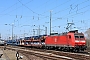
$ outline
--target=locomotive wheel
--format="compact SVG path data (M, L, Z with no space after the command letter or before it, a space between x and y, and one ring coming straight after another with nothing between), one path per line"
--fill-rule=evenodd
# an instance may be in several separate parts
M79 49L75 49L74 52L79 52L80 50Z
M45 48L49 50L50 49L48 46Z

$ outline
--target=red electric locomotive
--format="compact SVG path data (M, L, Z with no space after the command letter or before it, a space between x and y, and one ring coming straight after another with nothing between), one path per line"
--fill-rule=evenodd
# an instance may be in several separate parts
M53 49L58 49L66 51L73 51L78 52L79 51L83 51L87 48L86 45L86 41L83 33L78 33L78 30L73 30L75 31L69 31L68 33L64 33L60 35L52 35L47 37L45 41L45 47L48 49L55 48Z

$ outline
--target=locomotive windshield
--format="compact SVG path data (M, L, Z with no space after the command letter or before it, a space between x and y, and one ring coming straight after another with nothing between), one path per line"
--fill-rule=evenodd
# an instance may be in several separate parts
M75 36L75 38L79 38L79 36Z
M84 36L80 36L80 38L84 38Z
M84 36L83 36L77 35L79 36L75 36L75 38L84 38Z
M84 38L84 35L81 33L77 33L79 34L74 34L75 38Z
M76 39L80 38L80 39L84 38L84 35L81 33L77 33L79 34L74 34L74 35Z

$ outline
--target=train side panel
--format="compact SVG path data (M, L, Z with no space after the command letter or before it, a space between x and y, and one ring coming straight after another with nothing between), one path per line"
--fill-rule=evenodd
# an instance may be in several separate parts
M62 35L64 36L50 36L46 38L45 43L48 47L48 45L50 46L54 45L53 46L55 45L56 46L68 46L70 42L70 44L73 42L69 41L68 42L68 38L67 35Z
M58 36L48 36L45 41L46 46L47 45L51 45L51 46L56 44L57 42L56 41Z
M57 45L66 46L68 45L67 36L58 36L57 41Z

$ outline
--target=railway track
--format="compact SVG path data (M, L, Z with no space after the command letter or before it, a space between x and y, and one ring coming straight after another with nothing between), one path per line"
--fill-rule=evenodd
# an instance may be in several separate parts
M3 52L3 53L6 58L6 60L10 60L10 59L4 51Z
M10 60L10 59L4 51L3 46L0 46L1 51L3 51L3 55L5 56L6 60ZM0 59L0 60L4 60L5 59Z
M38 57L42 57L40 58L47 60L45 59L56 60L61 60L59 59L64 60L90 60L90 55L88 54L75 53L67 52L55 51L51 50L47 50L43 49L45 50L41 49L35 49L22 47L14 47L10 48L12 47L7 47L7 49L17 50L21 53L22 53L28 57L29 58L30 58L29 55L34 55Z
M24 50L25 53L22 52L24 51L21 51L19 52L21 53L25 54L24 55L28 54L27 55L31 54L29 55L33 55L41 58L45 60L48 60L46 59L51 60L61 60L59 59L63 60L62 58L55 56L50 55L52 54L43 53L45 54L41 53L38 53L34 52L36 53L30 52L29 53L25 51Z
M47 50L34 49L34 51L40 51L48 53L51 53L56 55L61 56L69 57L76 60L90 60L90 53L84 52L80 53L82 52L77 53L65 52L59 51Z
M13 50L17 51L17 49L19 53L23 53L23 54L27 55L28 59L29 57L29 55L34 55L41 58L46 60L47 59L54 60L58 60L62 59L60 60L67 59L71 60L72 58L61 56L60 56L50 53L43 52L30 50L29 49L25 49L13 48L8 47L7 49Z

